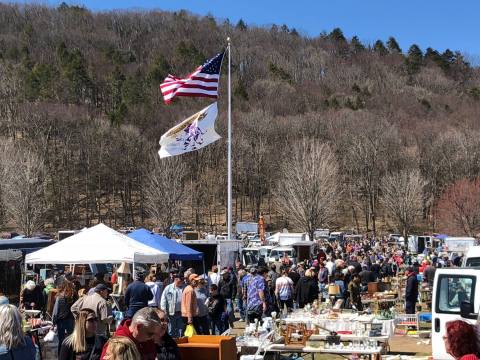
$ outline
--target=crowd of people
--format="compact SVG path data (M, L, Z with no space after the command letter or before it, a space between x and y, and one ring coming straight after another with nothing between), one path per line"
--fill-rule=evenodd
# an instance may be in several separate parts
M365 239L361 241L320 242L316 256L295 264L286 255L274 264L245 267L237 261L235 266L220 268L214 265L208 273L198 275L194 269L174 270L164 274L153 270L147 276L138 270L124 290L124 307L123 319L114 316L109 298L113 288L118 286L118 275L114 273L111 279L99 273L87 286L82 286L75 275L68 272L38 284L31 280L26 283L21 293L19 309L0 298L0 332L7 331L11 336L0 335L0 360L5 358L2 354L10 352L16 358L33 359L34 346L31 340L22 333L22 322L19 310L45 310L49 293L55 288L56 294L52 315L58 338L58 358L62 360L73 359L114 359L180 360L180 355L174 339L184 336L187 327L193 328L196 334L223 334L233 327L237 314L240 321L254 322L275 312L287 313L296 308L302 308L316 301L325 301L329 299L328 288L333 284L338 290L333 297L346 307L362 311L361 294L367 291L369 283L393 276L400 272L406 276L405 309L407 313L415 313L419 286L416 274L422 273L425 285L432 285L436 268L456 265L442 256L435 250L428 250L420 256L413 256L400 246L388 244L385 240ZM457 354L455 335L469 330L467 325L459 324L446 327L450 352ZM116 320L117 326L113 336L110 327Z

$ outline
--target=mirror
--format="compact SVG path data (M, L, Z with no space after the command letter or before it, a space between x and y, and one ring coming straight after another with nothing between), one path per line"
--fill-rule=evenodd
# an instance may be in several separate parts
M474 311L473 306L473 304L467 301L462 301L460 307L460 313L461 317L465 318L469 318Z

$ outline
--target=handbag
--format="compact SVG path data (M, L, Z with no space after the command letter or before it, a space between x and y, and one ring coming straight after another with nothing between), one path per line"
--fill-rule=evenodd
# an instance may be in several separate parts
M197 334L195 329L193 325L194 324L188 324L185 331L184 336L189 337L193 336Z
M44 336L44 342L54 342L56 336L57 337L58 337L57 332L56 333L55 328L51 328L48 333Z

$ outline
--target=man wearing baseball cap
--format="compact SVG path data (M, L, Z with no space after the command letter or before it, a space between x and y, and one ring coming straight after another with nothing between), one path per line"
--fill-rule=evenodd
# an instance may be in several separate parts
M112 323L113 319L112 310L110 304L106 300L108 296L111 291L105 284L101 283L94 288L93 294L82 297L78 300L72 305L71 310L75 318L76 318L81 310L86 308L90 309L94 311L98 320L97 329L97 335L106 336L107 332L107 326Z
M169 322L169 334L171 337L178 338L183 336L184 323L182 317L181 311L182 305L182 295L184 287L183 274L172 273L173 283L166 286L162 294L160 305L160 308L168 314Z
M182 294L181 309L182 316L185 325L193 324L196 329L199 327L195 325L198 310L197 305L197 299L195 291L195 287L197 287L198 283L202 278L198 275L194 273L189 275L188 280L188 284L185 288Z

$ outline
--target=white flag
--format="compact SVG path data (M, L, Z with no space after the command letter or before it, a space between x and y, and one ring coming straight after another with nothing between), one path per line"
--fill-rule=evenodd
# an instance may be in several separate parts
M214 103L188 118L178 125L172 128L162 135L159 143L161 147L159 151L160 158L178 155L200 149L216 141L221 138L215 131L215 121L218 113L217 106L217 102Z

